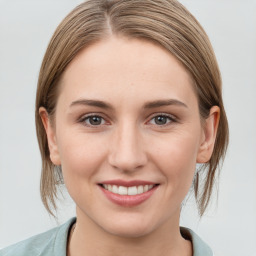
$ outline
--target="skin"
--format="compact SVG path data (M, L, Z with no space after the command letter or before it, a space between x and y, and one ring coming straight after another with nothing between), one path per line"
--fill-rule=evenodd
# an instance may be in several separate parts
M192 247L190 242L182 238L179 229L180 206L191 185L197 163L207 162L211 156L215 140L219 117L219 108L215 106L211 109L209 117L202 122L200 118L197 99L190 75L176 59L164 49L148 41L111 36L81 51L69 65L62 76L54 121L50 122L47 112L44 108L40 108L40 114L46 130L52 162L56 165L61 165L66 186L76 204L77 216L77 224L68 248L69 255L122 255L174 255L185 256L192 255ZM151 197L140 205L132 207L125 207L114 204L105 197L98 185L101 181L114 179L151 181L159 185ZM110 108L89 105L80 101L86 100L99 100L109 105ZM146 107L150 102L172 100L172 104ZM96 126L87 115L101 116ZM156 117L164 114L168 117L162 118L163 122L159 124Z

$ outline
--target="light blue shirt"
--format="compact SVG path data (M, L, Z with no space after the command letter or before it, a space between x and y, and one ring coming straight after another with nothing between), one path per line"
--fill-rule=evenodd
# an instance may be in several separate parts
M71 227L76 220L76 218L72 218L61 226L57 227L46 232L32 237L28 239L0 250L0 256L66 256L66 251L68 234ZM186 228L181 227L181 233L184 238L191 240L193 247L193 256L213 256L212 250L191 230Z

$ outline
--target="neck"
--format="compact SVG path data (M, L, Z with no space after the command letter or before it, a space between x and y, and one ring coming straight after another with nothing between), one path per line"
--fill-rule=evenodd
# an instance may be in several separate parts
M148 234L136 237L127 237L111 234L104 230L87 217L88 218L84 218L78 212L77 217L76 227L72 235L68 248L68 256L86 255L109 256L140 256L144 255L151 256L169 255L176 256L192 256L192 247L191 242L186 240L181 236L179 228L179 220L174 222L169 220L153 231Z

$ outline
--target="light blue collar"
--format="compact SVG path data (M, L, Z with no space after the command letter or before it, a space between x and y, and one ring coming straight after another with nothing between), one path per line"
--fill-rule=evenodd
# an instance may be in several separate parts
M182 236L186 239L191 241L193 246L193 256L213 256L213 253L209 246L194 232L190 229L182 227L180 229Z

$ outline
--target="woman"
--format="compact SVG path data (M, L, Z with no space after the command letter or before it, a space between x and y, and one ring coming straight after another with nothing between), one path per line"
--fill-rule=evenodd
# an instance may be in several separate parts
M228 127L221 92L221 80L218 66L211 45L205 32L193 16L179 3L173 0L144 0L116 1L90 0L76 7L61 23L54 34L46 52L39 75L36 104L36 122L38 139L42 157L41 195L47 210L54 215L57 187L63 180L70 195L76 204L77 216L61 226L0 251L0 255L71 255L154 255L205 256L212 255L212 250L191 230L178 227L182 201L193 184L200 215L204 213L210 199L218 165L225 154L228 140ZM202 168L196 172L196 163L202 164Z

